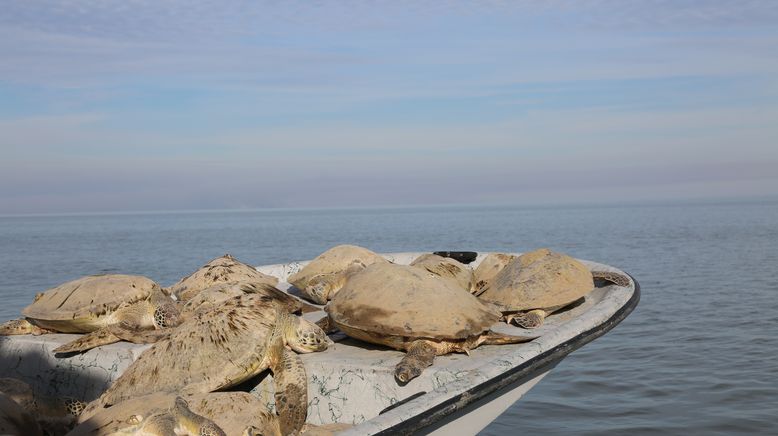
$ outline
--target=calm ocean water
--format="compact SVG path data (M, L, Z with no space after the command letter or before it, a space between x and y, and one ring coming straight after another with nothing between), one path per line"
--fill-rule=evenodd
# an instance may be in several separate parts
M167 286L212 258L228 252L250 264L267 264L311 258L333 245L350 242L378 251L466 250L525 251L546 246L578 257L608 263L630 272L642 285L642 300L636 311L610 333L570 355L534 389L485 430L483 435L534 434L698 434L773 433L778 419L778 203L549 208L463 207L334 210L296 210L71 216L0 217L0 319L13 318L40 291L86 274L117 272L145 275Z

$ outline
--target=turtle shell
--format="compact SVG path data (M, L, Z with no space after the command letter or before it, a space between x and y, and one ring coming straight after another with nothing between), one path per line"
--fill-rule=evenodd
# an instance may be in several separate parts
M384 263L371 265L350 278L325 309L336 323L373 333L412 338L461 339L485 332L500 318L500 314L488 307L467 291L458 287L450 280L445 280L436 275L416 267Z
M254 294L266 296L278 301L278 303L287 308L290 313L302 311L304 303L288 294L268 284L251 282L228 282L213 285L199 292L185 303L183 311L191 313L201 310L208 310L218 304L232 298L246 294Z
M187 301L201 291L215 284L239 281L268 284L274 286L278 283L278 278L258 272L254 267L239 261L230 255L225 255L212 260L188 276L166 289L168 295L175 295L179 301Z
M511 261L496 275L478 297L494 303L502 307L504 311L516 311L534 309L552 308L567 305L583 297L594 289L592 274L586 266L572 257L545 248L526 253Z
M464 264L456 260L430 253L427 253L420 256L410 263L410 265L424 269L443 278L454 280L457 285L463 289L470 291L473 280L473 272L471 268Z
M108 389L101 397L90 404L82 416L88 418L92 412L102 406L116 404L127 399L155 391L175 392L189 385L195 385L204 392L220 389L239 383L254 375L253 371L260 367L269 364L263 357L267 351L269 335L277 321L278 303L270 297L251 294L246 294L223 301L209 310L197 311L172 331L168 337L159 341L142 353ZM246 366L249 361L256 364Z
M484 290L488 284L494 277L498 273L509 263L517 257L516 255L501 253L489 253L480 263L474 272L473 286L472 290L475 295L479 295Z
M39 294L34 302L22 310L22 316L41 322L36 323L45 326L51 326L61 332L70 332L66 326L85 320L95 319L111 313L121 306L145 299L151 295L152 291L161 289L153 280L141 276L116 274L85 276L63 284ZM82 332L81 328L77 328L71 332ZM45 321L58 322L55 326Z
M312 278L321 275L339 273L344 271L354 264L359 264L366 266L376 263L390 263L381 256L365 248L352 245L338 245L326 251L315 258L298 272L290 276L287 281L299 289L304 289Z

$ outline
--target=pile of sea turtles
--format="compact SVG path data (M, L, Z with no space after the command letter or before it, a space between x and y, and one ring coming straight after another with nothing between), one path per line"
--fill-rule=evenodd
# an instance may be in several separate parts
M395 264L365 248L344 244L327 250L286 280L311 302L324 305L326 316L313 324L300 315L321 309L278 289L278 279L226 255L213 260L167 289L144 277L114 274L83 277L38 294L22 312L23 318L0 325L0 335L62 333L82 333L77 339L54 350L61 357L120 341L152 344L99 398L87 404L71 398L35 397L29 387L18 381L0 378L0 434L61 434L75 424L70 435L141 434L162 435L185 434L203 435L242 434L283 435L303 432L320 434L343 428L306 425L308 398L306 372L298 353L322 352L332 343L327 334L338 330L356 339L407 352L395 367L396 383L407 384L433 363L434 357L454 352L469 353L481 344L509 344L530 341L538 335L509 335L490 330L500 320L530 329L541 325L546 316L581 299L593 289L595 277L626 286L630 279L617 274L593 271L569 256L543 249L519 255L491 253L475 268L448 257L426 253L407 265ZM273 372L275 411L270 412L260 399L244 392L229 392L231 388L268 370Z

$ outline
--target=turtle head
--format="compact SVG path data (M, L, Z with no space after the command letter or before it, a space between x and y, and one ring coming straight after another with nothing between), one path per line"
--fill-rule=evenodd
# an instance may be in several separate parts
M343 271L333 273L323 274L313 277L309 282L305 289L305 293L310 299L319 304L325 304L343 287L350 276L364 268L361 264L353 264Z
M69 414L73 416L78 417L84 410L87 404L84 402L74 398L70 397L63 397L64 406Z
M295 351L299 353L307 353L326 350L330 342L325 332L320 327L313 323L297 316L290 315L290 322L288 325L286 335L287 344Z
M154 322L157 327L161 328L174 327L178 325L183 321L183 317L176 304L173 301L158 305L154 312Z
M423 372L423 367L416 365L410 365L402 362L396 366L395 371L395 376L398 381L402 383L407 383L412 379L417 377Z
M313 277L305 288L304 293L313 301L319 304L326 304L331 295L333 295L342 285L341 274L334 273L336 274L323 274Z

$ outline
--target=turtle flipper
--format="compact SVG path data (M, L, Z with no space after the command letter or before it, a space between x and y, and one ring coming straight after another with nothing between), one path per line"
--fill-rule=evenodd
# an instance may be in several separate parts
M37 326L29 322L27 319L22 318L20 319L11 320L4 323L0 324L0 335L18 335L31 334L37 336L42 334L51 333L51 331Z
M625 287L630 286L631 280L626 275L619 273L607 271L592 271L592 275L594 280L601 280L605 281L610 282L618 286Z
M54 353L65 353L84 352L97 347L123 341L139 344L147 344L156 342L168 336L170 332L166 329L160 330L143 330L130 328L125 324L120 325L110 325L86 334L75 340L65 344L55 349Z
M406 354L400 362L396 365L395 372L395 376L398 381L402 383L406 383L421 374L426 367L432 365L436 354L436 348L426 340L414 340L408 348Z
M275 388L275 403L279 416L280 426L282 434L296 434L301 431L307 417L307 379L302 361L294 352L284 347L280 347L280 356L271 356L271 367Z
M541 309L536 309L525 312L508 315L506 317L506 322L509 324L514 323L521 327L530 329L540 327L544 322L545 318L548 314L547 312Z
M99 346L115 343L121 341L121 339L112 333L110 329L106 328L102 328L95 331L83 335L77 339L67 343L53 350L57 354L84 352Z
M216 423L205 417L192 412L189 408L187 402L180 396L175 398L175 404L172 410L172 413L178 424L190 434L194 434L202 436L226 436L226 434Z
M541 336L523 336L511 335L495 332L490 330L482 335L479 339L479 344L494 345L514 344L532 341Z
M132 328L124 323L107 327L109 331L121 340L137 344L146 344L158 342L158 341L168 337L171 331L170 329L157 329L145 330Z

